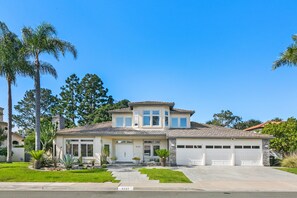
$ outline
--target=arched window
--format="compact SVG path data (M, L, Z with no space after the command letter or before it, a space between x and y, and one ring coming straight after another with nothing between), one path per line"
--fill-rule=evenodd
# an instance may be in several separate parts
M19 142L15 140L11 143L14 145L19 145Z

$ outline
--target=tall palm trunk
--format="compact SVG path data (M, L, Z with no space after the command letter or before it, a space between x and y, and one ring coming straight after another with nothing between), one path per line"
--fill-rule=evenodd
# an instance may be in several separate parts
M11 80L8 79L7 81L8 85L8 124L7 141L7 162L10 163L12 162L12 102L11 85Z
M35 94L35 130L36 134L35 135L35 150L40 150L40 66L38 58L36 58L35 63L35 80L34 78Z

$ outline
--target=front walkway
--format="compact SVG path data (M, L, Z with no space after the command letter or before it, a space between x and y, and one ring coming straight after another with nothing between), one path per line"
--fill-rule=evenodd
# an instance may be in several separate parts
M120 180L120 183L123 184L127 185L136 183L149 184L155 184L160 182L157 180L149 180L149 179L146 174L142 174L136 169L134 169L134 166L128 165L113 165L108 167L108 171L112 172L112 174L115 178L116 176L116 180Z

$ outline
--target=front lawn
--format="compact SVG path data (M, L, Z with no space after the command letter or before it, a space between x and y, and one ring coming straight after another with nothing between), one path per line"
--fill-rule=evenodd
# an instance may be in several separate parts
M174 171L169 169L163 169L165 168L158 169L154 168L152 169L142 168L138 170L140 173L145 174L149 177L150 180L159 180L161 184L162 183L191 183L191 182L182 172L178 171Z
M297 174L297 168L276 168L279 170L285 171L290 173Z
M104 169L92 169L80 170L58 171L48 171L32 170L28 168L29 163L24 162L15 162L10 164L4 163L0 163L0 182L93 182L97 183L110 182L117 182L114 177L112 177L111 173Z

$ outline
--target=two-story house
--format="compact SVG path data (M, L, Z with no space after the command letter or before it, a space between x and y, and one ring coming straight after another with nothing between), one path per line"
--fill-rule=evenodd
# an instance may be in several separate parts
M267 135L215 126L191 122L191 117L195 112L191 110L178 109L174 108L174 102L169 102L146 101L142 102L130 102L128 108L118 109L110 111L112 117L112 121L98 124L66 129L63 128L63 118L57 120L60 124L54 144L54 154L61 157L65 154L70 154L76 157L81 157L86 161L94 159L100 164L100 156L104 150L108 152L109 158L114 157L120 162L133 162L132 157L139 157L142 162L147 162L158 158L155 151L158 149L168 149L170 153L169 160L170 165L228 165L232 166L253 165L259 166L264 165L269 165L269 141L272 137Z

